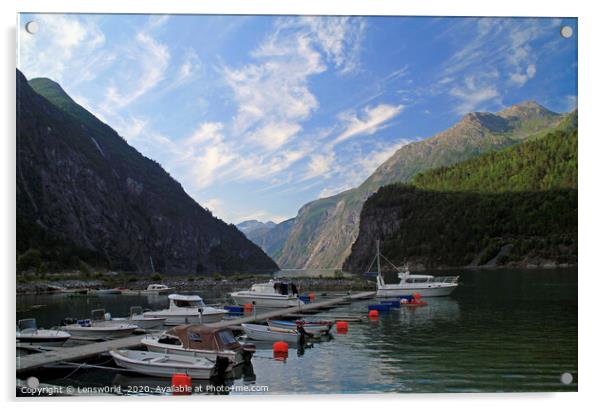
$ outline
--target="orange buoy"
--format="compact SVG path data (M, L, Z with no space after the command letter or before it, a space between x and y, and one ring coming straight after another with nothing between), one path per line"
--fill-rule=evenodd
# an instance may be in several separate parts
M192 394L192 379L189 375L181 373L176 373L172 375L172 395L188 395Z
M378 318L379 314L377 310L370 310L368 316L371 318Z
M251 303L247 303L243 305L244 307L244 311L247 312L252 312L253 310L253 304Z
M278 342L274 342L273 347L273 351L274 359L281 361L284 361L288 356L288 345L286 342L280 341Z
M310 292L309 294L309 298L310 302L314 302L315 298L315 294L314 292Z
M348 322L344 321L337 321L336 324L336 329L337 333L342 334L346 334L348 331Z

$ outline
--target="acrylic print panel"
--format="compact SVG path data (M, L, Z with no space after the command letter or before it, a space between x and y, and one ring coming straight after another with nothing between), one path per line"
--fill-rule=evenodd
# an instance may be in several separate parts
M18 26L17 115L17 350L18 395L57 394L248 394L524 392L577 391L577 20L573 18L508 18L63 14L20 14Z

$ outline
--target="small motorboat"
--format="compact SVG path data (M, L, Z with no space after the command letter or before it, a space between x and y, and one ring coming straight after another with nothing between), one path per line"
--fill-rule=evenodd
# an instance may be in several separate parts
M256 284L252 285L251 289L230 293L230 295L238 305L243 305L251 303L258 307L264 307L283 308L304 305L304 301L300 299L296 285L280 281L269 280L269 282Z
M200 325L181 325L164 332L158 336L146 336L140 342L151 352L174 354L197 357L204 357L214 361L219 357L226 357L230 362L229 371L233 367L249 361L255 351L255 346L250 344L240 344L233 335L231 330L226 328L216 328Z
M16 337L17 342L43 346L62 346L72 335L65 331L50 329L41 329L37 328L36 319L31 318L29 319L25 319L19 320L17 328Z
M194 379L209 379L222 373L225 373L228 362L227 359L219 358L214 362L204 357L198 357L133 350L111 350L110 353L113 359L118 366L128 369L147 376L170 377L176 373L184 373Z
M246 323L241 325L246 335L250 339L261 341L268 341L272 342L279 341L283 341L289 343L301 343L304 336L303 332L297 330L293 330L261 325L249 324Z
M437 297L450 295L458 286L459 276L440 276L411 274L407 266L402 269L396 266L380 253L380 245L377 239L376 246L376 255L372 263L377 262L377 271L376 275L377 281L377 297L401 297L418 292L425 297ZM398 273L399 284L386 284L381 271L381 257L393 267ZM370 272L372 265L368 269Z
M202 298L196 295L186 295L172 294L168 296L170 303L169 308L165 310L144 312L143 317L163 318L166 319L164 324L170 326L184 324L195 324L212 323L220 321L228 311L223 309L216 308L205 305Z
M159 327L163 325L166 319L159 317L144 317L142 307L138 306L134 306L130 308L130 314L128 317L120 318L113 318L112 321L121 321L138 326L138 328L143 329L153 329Z
M104 309L97 309L92 311L92 319L77 320L69 318L63 320L59 329L69 332L74 337L79 337L96 339L125 337L131 334L138 329L138 326L125 322L110 320L110 315L106 314Z
M329 333L329 332L333 326L334 322L330 321L306 321L302 320L294 322L290 321L276 320L268 319L268 325L273 328L279 328L291 330L297 330L300 325L309 334L318 336L320 335Z
M173 288L167 286L162 284L149 284L147 288L143 293L148 294L153 294L162 295L170 293L173 289Z

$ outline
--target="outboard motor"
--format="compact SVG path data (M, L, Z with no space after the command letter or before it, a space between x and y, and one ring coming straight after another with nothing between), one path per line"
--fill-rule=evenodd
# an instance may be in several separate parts
M226 357L218 355L215 362L216 373L212 378L213 385L216 386L220 385L224 385L226 377L227 369L230 364L230 359Z

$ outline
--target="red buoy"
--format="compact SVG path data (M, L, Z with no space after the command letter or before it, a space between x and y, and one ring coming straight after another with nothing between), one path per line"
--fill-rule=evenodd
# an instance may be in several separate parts
M247 303L245 304L244 305L244 312L252 312L253 310L253 304L251 303Z
M274 342L273 347L273 354L275 359L277 360L284 361L288 356L288 345L287 343L282 341L277 341L279 342Z
M315 298L315 294L314 292L310 292L309 294L309 298L310 302L314 302Z
M176 373L172 375L172 395L192 395L192 379L189 375L181 373Z
M370 310L368 316L371 318L378 318L379 314L377 310Z
M345 321L337 321L336 324L336 329L337 333L342 334L346 334L348 331L348 323Z

